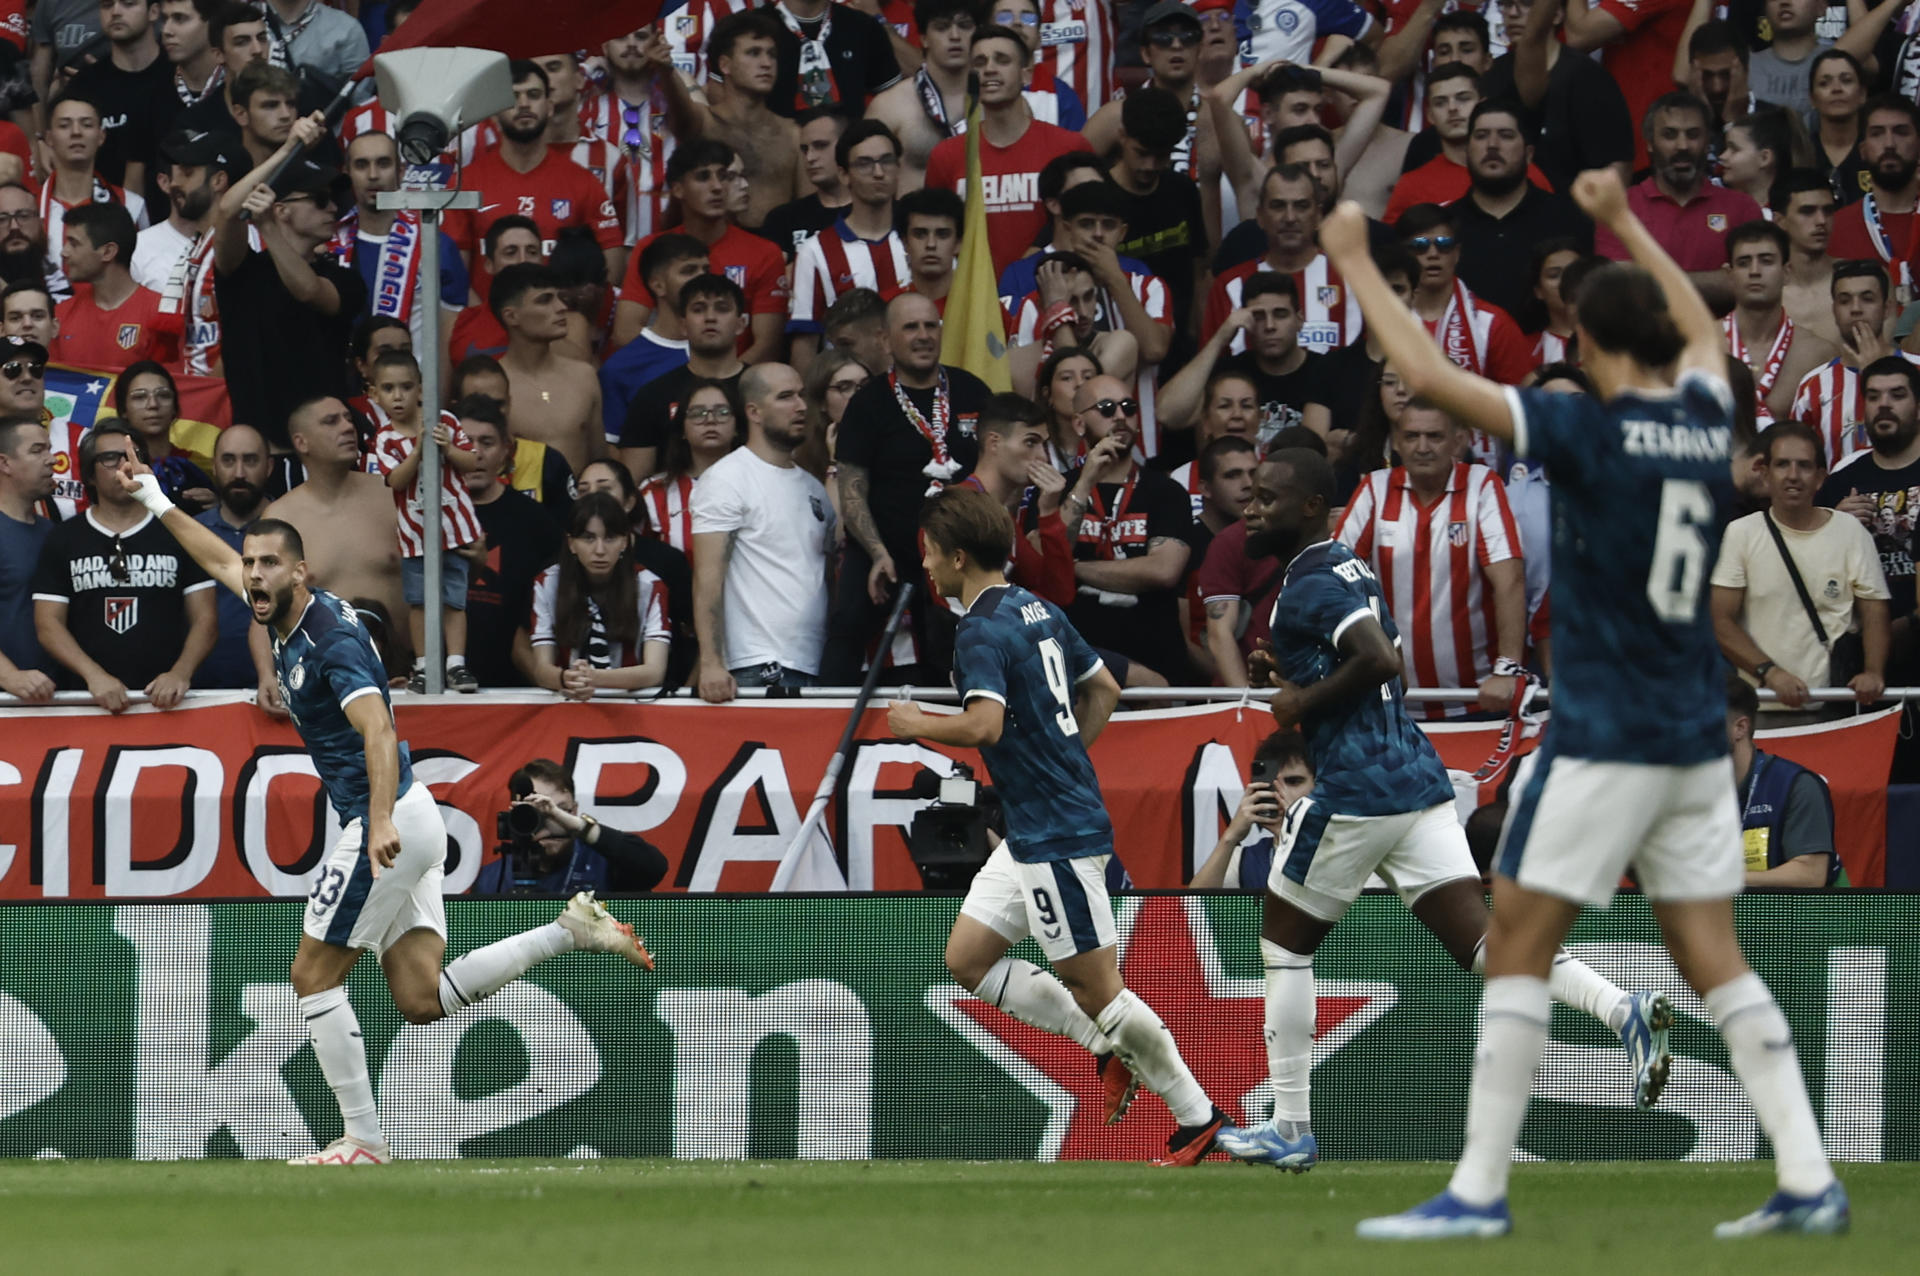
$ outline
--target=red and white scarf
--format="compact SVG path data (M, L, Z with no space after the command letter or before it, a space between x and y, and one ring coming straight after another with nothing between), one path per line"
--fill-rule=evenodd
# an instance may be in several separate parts
M888 383L899 407L908 420L927 442L933 454L931 461L923 467L923 473L930 478L929 495L937 491L958 474L960 468L951 458L947 441L950 416L950 393L945 369L940 368L934 394L931 421L918 409L899 382L897 370L888 372Z
M1487 354L1484 335L1474 321L1477 314L1475 300L1462 281L1456 277L1451 298L1439 322L1437 335L1449 360L1475 375L1484 376Z
M1794 323L1783 309L1780 326L1762 369L1754 376L1757 413L1762 424L1770 424L1774 418L1766 405L1767 398L1778 381L1794 336ZM1727 338L1730 352L1743 363L1750 363L1748 347L1739 330L1736 313L1727 316L1723 323L1723 330Z
M185 371L197 375L210 375L219 358L218 311L215 290L214 249L215 232L210 228L196 236L171 267L162 293L158 311L180 325ZM196 326L200 323L208 326L197 331L212 336L196 336Z
M373 314L409 323L419 282L422 226L418 213L400 210L396 215L382 246L375 272L372 305ZM358 246L358 209L349 212L338 225L330 249L331 254L343 264L352 265Z
M56 207L62 210L76 206L57 200L54 193L57 179L51 175L39 191L38 210L43 225L50 227L55 225L53 214ZM92 193L89 202L100 203L124 203L120 189L107 183L96 173L91 176Z
M1861 200L1863 219L1871 242L1877 254L1893 275L1893 282L1903 302L1911 298L1914 280L1910 263L1907 258L1907 246L1901 246L1898 252L1881 220L1875 196L1870 192Z

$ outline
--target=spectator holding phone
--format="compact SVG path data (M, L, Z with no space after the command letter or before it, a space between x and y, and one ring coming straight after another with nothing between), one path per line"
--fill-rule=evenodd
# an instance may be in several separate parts
M1187 884L1190 889L1265 890L1287 813L1296 801L1313 790L1316 775L1303 736L1293 729L1274 731L1256 748L1246 788L1234 814L1212 852Z

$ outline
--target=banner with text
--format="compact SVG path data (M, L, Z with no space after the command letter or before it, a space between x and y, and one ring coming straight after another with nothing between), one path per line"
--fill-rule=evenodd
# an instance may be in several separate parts
M0 900L296 897L340 830L296 733L235 694L163 713L143 707L119 716L67 707L0 712ZM451 840L445 890L460 894L495 850L494 816L507 805L507 777L529 758L551 757L572 774L583 811L654 841L673 865L667 884L694 892L766 890L831 755L849 707L835 702L771 702L710 706L695 701L567 703L529 697L423 702L404 696L397 703L398 730L410 742L415 772L441 802ZM1091 751L1125 864L1141 888L1178 888L1207 856L1241 796L1246 764L1272 722L1262 706L1225 706L1118 713ZM829 816L835 853L851 890L920 888L903 834L923 802L908 791L918 767L948 768L943 752L888 737L883 706L867 711ZM1843 860L1856 886L1884 881L1885 782L1898 717L1884 714L1766 737L1764 746L1822 772L1833 788ZM1448 765L1472 772L1494 749L1497 725L1429 728ZM981 772L978 755L950 749Z
M1104 1126L1094 1062L1079 1046L1022 1025L953 984L940 956L959 903L951 896L652 897L613 904L659 955L651 975L605 955L567 953L456 1017L421 1027L402 1022L371 961L350 982L386 1134L400 1157L613 1156L1144 1160L1158 1152L1173 1125L1165 1106L1144 1094L1120 1126ZM285 978L301 922L296 903L17 906L0 910L0 1156L182 1158L299 1155L331 1140L342 1128ZM1320 951L1313 1108L1324 1157L1451 1161L1460 1149L1481 982L1459 971L1392 895L1365 895ZM1742 898L1736 916L1751 956L1783 1005L1828 1147L1842 1161L1920 1159L1920 1020L1899 1011L1920 999L1920 896L1861 893ZM1635 1110L1628 1057L1603 1024L1560 1006L1522 1144L1528 1157L1735 1160L1771 1155L1703 1006L1679 980L1641 898L1580 920L1570 947L1622 987L1665 990L1678 1009L1673 1076L1657 1109ZM1115 907L1127 981L1167 1022L1203 1087L1236 1121L1264 1119L1272 1107L1263 1040L1258 899L1246 896L1123 895ZM453 953L550 920L551 903L457 900L448 907Z

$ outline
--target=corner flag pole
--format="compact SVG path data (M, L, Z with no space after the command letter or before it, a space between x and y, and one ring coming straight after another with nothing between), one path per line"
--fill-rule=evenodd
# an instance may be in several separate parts
M915 588L911 582L903 582L898 589L894 604L862 686L833 755L828 764L799 831L782 858L771 885L773 892L800 889L847 889L843 874L831 857L831 842L823 830L826 811L851 749L862 716L880 681L885 654L889 651ZM825 865L802 865L817 842L824 842L829 862ZM804 871L807 880L795 882Z

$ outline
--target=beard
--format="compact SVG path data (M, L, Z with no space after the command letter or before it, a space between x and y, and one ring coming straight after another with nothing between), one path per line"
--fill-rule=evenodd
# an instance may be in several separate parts
M1494 175L1472 174L1471 181L1473 188L1494 197L1506 197L1526 181L1526 171L1524 167L1516 166L1501 174Z
M1291 533L1276 529L1266 529L1259 531L1248 531L1245 541L1245 553L1252 559L1275 559L1292 546L1295 536Z
M1874 451L1889 455L1893 455L1905 450L1920 433L1920 419L1911 419L1903 421L1877 418L1870 422L1867 431L1870 446ZM1887 432L1882 432L1883 423L1887 428Z
M271 601L271 607L266 617L256 617L259 623L270 626L276 625L285 618L291 609L293 598L293 590L290 585L278 591L262 591ZM248 600L250 612L253 597L250 593Z
M548 120L542 120L530 129L520 129L504 119L499 122L499 129L507 139L521 145L529 144L543 139L546 135Z
M265 502L265 493L261 488L244 479L234 479L216 489L216 494L221 502L234 512L244 518L249 517Z
M0 247L0 278L9 283L30 280L45 281L45 244L28 242L25 246L17 244Z
M1920 167L1920 162L1889 153L1883 156L1872 166L1871 177L1874 185L1884 190L1901 190L1909 184Z
M207 215L213 205L213 193L209 187L203 183L200 187L187 192L174 191L171 196L174 207L182 219L189 221L196 221Z

